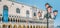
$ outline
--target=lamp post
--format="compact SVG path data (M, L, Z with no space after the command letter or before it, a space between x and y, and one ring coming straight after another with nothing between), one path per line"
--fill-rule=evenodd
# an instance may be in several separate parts
M47 15L45 16L47 18L47 28L48 28L48 11L47 8L50 6L49 3L47 3L45 4L46 10L47 11ZM47 16L47 17L46 16Z
M46 16L47 20L47 28L48 28L49 24L48 26L48 9L47 12L47 18Z
M51 13L52 7L50 5L47 10L47 18L46 16L47 20L47 28L49 28L49 18L52 18L49 16L52 16L48 14ZM53 12L54 16L53 20L54 18L55 20L58 13L58 10L54 10ZM49 10L49 8L50 8L50 9Z
M50 14L52 11L52 7L50 6L46 9L47 11L46 17L47 15L46 20L47 18L47 28L49 28L49 18L51 18L51 14Z
M44 17L46 17L47 21L47 28L49 28L49 21L48 21L50 17L51 19L50 15L51 17L51 14L48 14L52 12L52 7L48 4L50 3L46 3L45 5L47 13ZM53 12L54 16L54 20L55 19L58 12L59 11L55 10Z

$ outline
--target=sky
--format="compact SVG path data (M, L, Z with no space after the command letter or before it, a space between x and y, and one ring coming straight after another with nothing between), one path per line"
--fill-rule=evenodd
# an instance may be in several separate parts
M45 3L49 3L53 8L53 10L58 10L58 14L55 20L54 21L54 26L60 25L60 0L16 0L14 1L19 2L25 4L32 6L36 6L38 8L45 10Z

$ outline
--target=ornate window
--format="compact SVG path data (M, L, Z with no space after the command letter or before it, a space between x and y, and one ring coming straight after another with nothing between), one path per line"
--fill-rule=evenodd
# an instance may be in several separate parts
M29 14L29 11L27 9L26 14Z
M14 5L14 3L11 4Z
M20 9L18 8L16 8L16 13L20 13Z
M29 11L27 10L26 12L26 16L29 17Z
M34 16L36 16L36 13L34 11Z
M8 9L9 9L7 5L4 5L3 8L3 22L8 22Z

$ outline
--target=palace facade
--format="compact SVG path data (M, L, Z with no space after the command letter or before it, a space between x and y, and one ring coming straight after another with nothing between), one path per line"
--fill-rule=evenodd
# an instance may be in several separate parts
M0 28L47 28L47 21L45 17L44 19L44 13L45 15L46 11L35 7L36 6L25 5L27 4L19 3L14 1L8 0L0 0ZM54 19L50 19L49 17L49 28L53 28L54 26ZM53 14L51 14L52 16L53 18Z

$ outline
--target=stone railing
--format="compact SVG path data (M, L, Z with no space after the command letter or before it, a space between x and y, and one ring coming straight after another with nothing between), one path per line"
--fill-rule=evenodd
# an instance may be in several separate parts
M14 22L15 23L19 22L24 23L35 23L42 24L46 24L47 22L45 18L45 20L41 20L32 18L26 17L9 17L8 20L8 22L12 22L13 23ZM1 15L0 18L1 19L0 22L4 22L1 20L3 19ZM54 21L50 20L49 20L50 23Z

